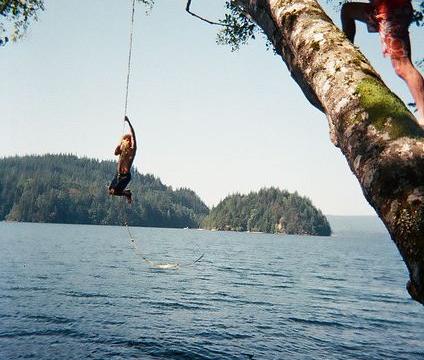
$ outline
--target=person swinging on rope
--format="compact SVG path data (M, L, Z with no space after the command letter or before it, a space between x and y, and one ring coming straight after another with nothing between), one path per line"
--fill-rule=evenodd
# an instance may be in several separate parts
M348 2L343 5L341 11L342 28L349 40L353 43L356 31L355 26L355 20L366 23L369 32L379 32L383 47L383 54L391 59L392 65L397 75L405 81L415 101L419 114L418 123L424 128L424 79L411 61L411 48L408 28L412 21L413 17L413 9L411 4L411 0L370 0L369 3Z
M121 142L116 148L114 154L119 157L117 171L109 187L109 194L116 196L125 196L129 204L132 202L132 196L131 191L126 188L129 183L131 179L131 174L130 170L136 154L137 146L135 133L133 128L127 116L125 116L125 120L129 125L132 134L127 134L123 136Z

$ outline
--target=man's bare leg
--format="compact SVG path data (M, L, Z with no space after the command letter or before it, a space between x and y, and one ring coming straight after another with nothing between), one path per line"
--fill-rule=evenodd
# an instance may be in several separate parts
M405 57L406 58L391 59L393 67L397 75L403 79L406 83L409 89L416 104L419 113L418 117L418 121L420 126L424 127L424 79L420 72L414 66L410 59Z
M122 191L117 191L113 188L109 188L109 195L116 196L124 196L127 200L130 205L132 201L132 195L131 191L127 189Z
M342 28L349 40L353 43L356 32L355 20L367 23L372 12L372 5L365 3L345 3L341 9L341 16Z
M127 189L123 191L123 196L127 197L126 198L128 203L131 204L132 202L132 194L130 190Z

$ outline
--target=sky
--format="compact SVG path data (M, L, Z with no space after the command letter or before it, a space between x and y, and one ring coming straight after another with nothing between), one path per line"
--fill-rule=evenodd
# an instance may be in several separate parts
M260 37L233 53L229 47L215 44L217 28L202 22L186 14L184 0L159 0L146 17L144 7L138 4L136 11L128 109L128 114L137 133L139 148L134 164L142 174L152 173L172 188L187 187L193 189L208 206L213 206L228 195L236 192L245 193L273 186L308 197L324 214L341 215L375 215L374 211L365 200L358 182L350 170L342 153L330 141L326 117L308 103L300 89L291 78L283 61L265 48L265 41ZM131 1L103 0L48 0L38 22L33 24L23 39L0 49L0 107L1 111L0 156L53 153L69 153L93 158L114 160L114 149L123 133L123 118L128 55ZM382 76L387 85L406 102L413 101L406 86L394 73L389 60L382 57L378 34L367 34L365 25L359 23L355 42ZM191 9L208 18L217 19L224 11L224 0L196 0ZM410 30L414 58L424 57L424 32L414 26ZM339 13L324 2L323 7L339 27Z

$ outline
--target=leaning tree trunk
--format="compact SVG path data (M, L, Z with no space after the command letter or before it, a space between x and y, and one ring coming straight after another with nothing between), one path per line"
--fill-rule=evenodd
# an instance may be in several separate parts
M238 6L261 27L285 62L292 76L299 85L310 102L328 116L331 140L343 152L352 171L358 179L366 198L383 221L406 263L410 276L407 288L412 297L424 305L424 133L402 101L388 89L364 56L355 48L332 22L315 0L235 0Z

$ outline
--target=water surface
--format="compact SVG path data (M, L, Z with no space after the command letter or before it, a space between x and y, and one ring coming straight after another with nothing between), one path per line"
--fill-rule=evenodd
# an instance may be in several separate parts
M341 232L329 238L167 229L132 228L139 248L151 261L188 263L205 251L205 256L199 263L176 270L160 270L149 267L130 245L127 232L121 227L40 224L0 223L0 359L32 358L37 359L351 359L422 359L424 352L424 307L410 299L404 286L408 278L406 268L386 232Z

